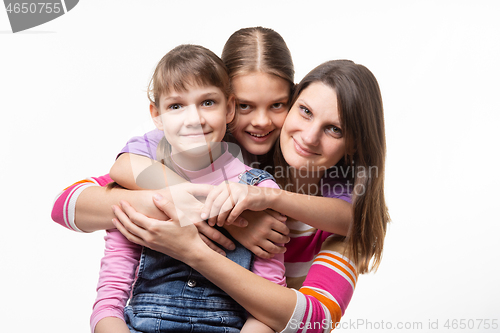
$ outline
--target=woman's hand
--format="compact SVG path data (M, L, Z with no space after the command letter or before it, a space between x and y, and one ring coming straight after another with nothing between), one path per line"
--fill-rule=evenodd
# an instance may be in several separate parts
M267 209L268 210L255 212L253 211L246 211L242 213L242 216L249 221L248 226L243 228L232 225L226 225L225 227L236 240L256 255L265 259L270 259L276 254L286 252L286 247L277 245L287 243L291 239L287 236L290 230L285 224L287 217L273 210Z
M225 253L212 242L209 240L212 239L228 249L234 249L234 243L217 230L204 223L189 224L183 228L174 220L160 220L148 217L138 212L126 202L122 200L121 207L113 206L116 219L113 219L113 223L122 234L131 242L144 246L173 257L178 252L169 244L174 244L179 241L188 242L195 238L205 242L213 250L224 255ZM167 215L175 215L171 210L176 210L172 203L158 194L154 196L154 202L157 207ZM198 236L198 229L203 234ZM196 237L192 234L194 229Z
M231 182L224 182L212 190L207 197L201 212L201 218L208 218L208 223L212 226L216 224L219 226L226 224L231 224L235 222L244 223L241 219L237 219L244 210L261 211L269 208L269 201L266 195L266 191L271 192L272 188L260 187Z

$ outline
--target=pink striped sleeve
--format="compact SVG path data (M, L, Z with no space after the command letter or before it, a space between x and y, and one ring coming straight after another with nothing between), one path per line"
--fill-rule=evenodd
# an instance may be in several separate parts
M104 256L101 261L101 265L97 290L97 295L90 321L92 331L93 333L97 323L102 319L106 317L116 317L124 320L124 310L126 303L129 298L137 267L140 258L142 247L136 244L129 242L117 229L108 230L105 239L105 251Z
M75 212L76 202L81 192L86 188L90 186L104 186L113 181L108 174L100 177L92 177L79 181L64 189L55 199L51 215L53 221L71 230L82 232L75 224Z
M336 252L327 250L323 250L316 257L310 269L302 287L297 294L297 301L294 313L282 333L309 332L309 333L330 332L340 320L346 309L353 294L357 279L357 274L354 264L347 258Z

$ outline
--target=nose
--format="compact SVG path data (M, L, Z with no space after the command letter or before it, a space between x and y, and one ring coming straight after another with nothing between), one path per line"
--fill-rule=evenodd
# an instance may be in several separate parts
M267 110L263 109L259 109L254 112L254 115L251 122L252 126L257 127L266 127L272 124L271 119L268 114Z
M311 126L304 128L301 132L301 138L303 143L310 146L318 146L321 136L322 132L320 127L311 125Z
M184 112L185 115L184 120L184 125L187 127L200 127L204 124L205 120L202 116L201 112L198 109L196 105L192 104L187 106Z

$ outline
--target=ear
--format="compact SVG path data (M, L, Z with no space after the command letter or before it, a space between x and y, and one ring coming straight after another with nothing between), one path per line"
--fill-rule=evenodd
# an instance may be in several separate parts
M150 103L150 114L155 125L159 130L163 130L163 125L160 113L157 107L152 103Z
M235 113L235 99L234 95L231 95L228 100L227 104L226 123L227 124L228 124L234 119Z

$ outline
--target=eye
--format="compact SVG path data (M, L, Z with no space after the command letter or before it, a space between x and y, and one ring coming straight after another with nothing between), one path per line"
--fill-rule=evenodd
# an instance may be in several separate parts
M207 107L209 107L215 105L215 101L211 100L207 100L202 102L202 106Z
M307 118L311 118L312 117L312 113L307 107L303 106L299 106L300 113L301 113L303 117Z
M284 107L284 103L280 103L282 102L278 103L275 103L271 105L271 109L275 109L274 110L283 108Z
M342 135L342 130L338 127L333 125L331 126L330 126L326 129L327 133L328 133L336 137L341 137Z
M238 103L238 108L242 111L249 111L251 110L251 106L248 104Z
M171 110L180 110L182 107L182 105L177 103L173 104L172 104L168 106L168 109Z

